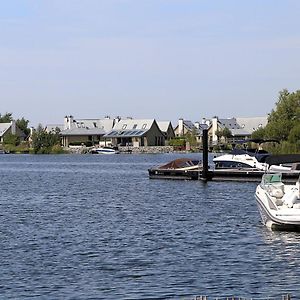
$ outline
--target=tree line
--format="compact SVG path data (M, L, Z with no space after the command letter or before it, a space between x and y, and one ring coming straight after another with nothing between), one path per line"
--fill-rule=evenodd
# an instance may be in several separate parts
M284 153L288 154L293 153L300 153L300 89L294 92L290 92L286 89L279 92L279 96L274 108L268 115L268 122L266 126L257 130L252 133L252 138L269 139L275 139L279 141L279 144L274 144L267 146L272 153Z
M62 153L63 151L60 141L59 130L50 133L46 132L41 124L33 132L30 136L31 131L29 127L28 128L29 121L23 117L16 120L16 125L24 134L24 141L21 140L19 135L10 133L5 135L3 142L4 150L12 153L16 152L23 153L47 154L54 153ZM12 113L0 114L0 123L10 123L13 121L13 117Z

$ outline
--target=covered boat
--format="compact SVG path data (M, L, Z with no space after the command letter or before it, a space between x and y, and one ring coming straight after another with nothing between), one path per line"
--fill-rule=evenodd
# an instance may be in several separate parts
M261 183L257 186L255 196L263 224L274 230L291 230L300 231L300 186L299 180L293 185L284 184L282 181L282 176L280 172L275 174L264 174Z

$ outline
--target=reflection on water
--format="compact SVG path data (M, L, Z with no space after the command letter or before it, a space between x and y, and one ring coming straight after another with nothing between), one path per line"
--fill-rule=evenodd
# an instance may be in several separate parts
M42 298L47 299L144 299L180 299L197 295L219 295L230 294L257 297L278 296L288 292L300 298L299 266L300 260L299 233L271 232L261 224L254 197L256 183L212 182L206 184L196 181L148 180L147 168L164 163L180 156L173 154L159 155L128 155L104 156L98 155L24 156L0 155L1 194L0 233L1 295L6 299ZM197 154L187 155L199 159Z

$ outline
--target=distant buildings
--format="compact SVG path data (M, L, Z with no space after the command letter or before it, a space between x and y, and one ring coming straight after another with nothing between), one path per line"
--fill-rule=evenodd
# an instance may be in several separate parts
M0 141L2 144L4 140L6 136L7 136L10 134L17 135L20 139L20 141L24 141L24 140L26 136L24 132L17 127L15 119L12 122L8 123L0 123Z
M89 143L92 145L111 146L130 146L134 147L153 146L163 146L168 145L168 142L175 137L190 135L194 136L197 144L201 146L202 142L203 128L208 130L209 141L210 145L216 145L223 142L225 138L220 136L220 132L226 128L231 132L231 143L240 140L247 140L256 129L266 126L267 122L267 117L242 118L241 117L233 118L222 118L214 117L210 119L203 118L201 121L193 122L189 120L179 119L178 124L174 129L170 121L158 121L154 119L145 119L123 118L118 117L114 118L107 117L100 119L78 119L71 116L65 116L63 124L58 124L46 125L46 132L54 132L59 131L62 139L62 145L66 147L74 144L79 145Z

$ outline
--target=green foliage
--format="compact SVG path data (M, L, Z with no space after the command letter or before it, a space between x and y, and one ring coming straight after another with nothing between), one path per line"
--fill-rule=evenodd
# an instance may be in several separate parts
M266 135L265 128L261 127L262 128L259 128L252 133L251 138L254 139L265 139Z
M194 129L191 133L187 133L185 136L185 137L186 142L190 142L189 143L191 147L195 147L197 144L196 134L196 130Z
M0 114L0 123L9 123L13 120L12 115L12 113L6 113L3 115Z
M29 120L27 120L23 117L20 119L16 120L16 124L19 129L23 131L27 138L28 135L29 137L30 131L30 129L28 127Z
M270 114L268 119L268 123L265 129L266 136L269 138L273 138L278 139L282 141L287 141L291 130L299 123L300 119L300 90L293 93L289 93L286 89L280 92L278 101L275 108Z
M169 145L171 146L180 147L185 147L186 142L184 138L180 137L176 137L174 138L169 141Z
M225 128L220 130L216 130L215 134L216 134L218 138L224 137L226 139L232 137L232 133L226 126Z
M300 152L300 146L299 144L291 143L287 141L283 141L279 144L269 144L266 146L264 146L264 149L273 154L296 154Z
M300 142L300 123L296 125L291 129L291 130L288 137L288 142L296 144L298 144L299 146Z
M20 143L20 137L16 135L10 133L6 135L5 136L3 142L3 144L10 144L8 145L18 146Z
M22 142L17 146L15 146L11 144L8 144L4 145L4 150L9 153L15 153L22 154L29 153L30 151L30 147L28 142Z
M43 128L41 124L40 124L37 129L33 134L32 136L32 140L33 152L37 154L47 154L52 153L52 150L53 146L60 145L60 137L58 133L47 133Z

